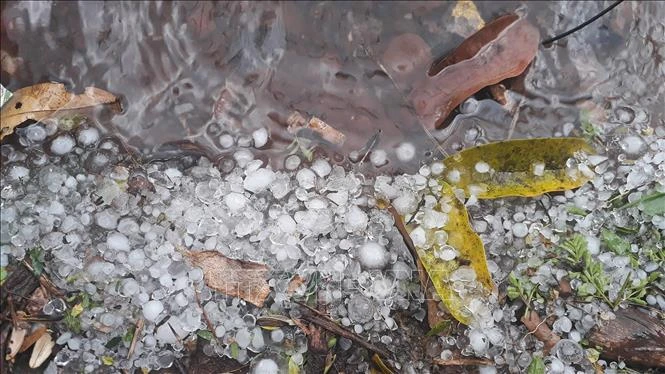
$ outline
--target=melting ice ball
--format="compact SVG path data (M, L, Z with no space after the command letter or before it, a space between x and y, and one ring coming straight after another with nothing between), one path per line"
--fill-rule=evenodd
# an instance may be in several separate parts
M385 248L381 245L375 242L370 241L366 243L359 248L358 258L361 264L364 268L371 269L382 269L387 264L389 256Z

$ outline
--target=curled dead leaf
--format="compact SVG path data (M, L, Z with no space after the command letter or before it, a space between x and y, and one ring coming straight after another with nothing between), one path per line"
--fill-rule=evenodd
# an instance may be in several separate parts
M51 354L55 343L52 338L50 334L46 333L41 336L37 341L34 346L29 362L29 367L34 369L40 367L46 360Z
M81 111L105 104L118 104L118 97L106 91L93 87L89 87L80 95L68 92L62 83L42 83L20 89L15 92L9 102L4 105L0 115L0 140L6 136L11 134L17 126L28 120L40 121L49 118L65 114L70 114L74 111Z
M30 335L25 338L19 350L19 354L27 350L28 349L40 339L47 331L47 327L43 325L41 325L35 329Z
M15 326L12 330L9 340L8 348L8 352L6 358L7 362L13 360L20 351L21 346L22 346L25 339L27 333L27 329L21 327Z
M185 255L193 265L202 268L204 275L204 281L207 286L226 295L240 298L257 306L261 307L270 292L269 286L266 280L268 275L269 269L267 266L262 264L228 258L216 251L203 251L199 252L189 251L184 251Z
M414 85L409 97L424 126L431 129L440 126L453 109L467 98L483 88L500 82L508 78L517 76L524 72L535 56L539 45L539 31L524 18L513 14L509 14L496 19L468 38L447 57L431 66L428 76Z

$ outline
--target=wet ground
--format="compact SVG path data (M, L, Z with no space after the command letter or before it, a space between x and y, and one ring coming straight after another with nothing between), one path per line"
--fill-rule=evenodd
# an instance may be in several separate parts
M242 134L263 126L271 129L271 143L265 152L279 165L284 150L294 139L285 126L285 118L294 110L317 116L347 135L343 147L326 147L341 162L352 150L360 150L374 138L374 148L387 151L390 162L382 171L414 171L427 158L440 156L432 138L426 134L404 96L411 82L395 82L386 75L379 64L438 57L447 53L475 30L471 21L453 15L456 2L327 2L293 3L255 2L221 3L215 2L3 2L2 9L3 70L1 83L11 90L47 80L63 82L76 91L93 85L123 96L125 112L103 123L108 131L122 136L130 144L147 153L165 143L188 140L209 148L214 154L228 152L218 140L223 133ZM524 84L523 95L513 95L513 101L521 104L519 112L484 99L476 111L457 118L447 130L434 134L446 152L474 143L513 137L546 136L562 131L564 123L578 123L581 107L593 113L593 108L622 106L618 99L641 107L655 122L663 122L663 53L665 8L657 2L626 2L600 20L550 48L541 48ZM542 38L565 31L594 15L612 2L509 2L477 2L478 13L486 21L515 10L525 13L540 32ZM406 32L420 36L430 48L413 57L411 50L385 60L383 56L390 41ZM414 144L417 151L411 162L400 162L394 157L397 146L405 140Z
M346 164L352 151L362 151L368 143L387 152L390 162L376 171L367 159L357 170L382 173L413 172L429 160L470 145L510 138L579 134L579 126L590 119L595 125L630 129L634 133L664 126L665 66L665 6L657 2L626 2L592 25L549 48L541 47L521 89L508 93L509 105L502 106L485 95L478 95L477 108L460 113L445 130L426 133L405 97L412 82L391 80L380 65L420 59L434 59L447 53L475 30L474 25L454 15L455 2L316 3L102 2L3 2L2 7L2 84L11 90L47 80L63 82L76 91L92 85L123 96L124 113L99 121L104 130L121 138L146 155L174 148L163 144L187 140L207 148L211 154L228 154L236 150L219 141L228 132L236 142L251 142L251 132L262 127L270 130L270 142L258 151L279 169L294 136L286 130L285 118L295 110L321 118L347 136L343 147L327 144L318 151L335 154L330 161ZM541 39L564 31L584 21L612 2L476 2L479 14L486 21L511 11L523 13L539 29ZM430 49L409 50L385 60L385 52L392 39L408 33L420 36ZM489 255L498 257L506 249L502 237L485 236ZM412 144L417 155L408 161L398 161L396 151L404 142ZM488 212L471 211L474 220ZM508 206L520 206L520 201L510 200ZM425 330L414 330L414 340Z

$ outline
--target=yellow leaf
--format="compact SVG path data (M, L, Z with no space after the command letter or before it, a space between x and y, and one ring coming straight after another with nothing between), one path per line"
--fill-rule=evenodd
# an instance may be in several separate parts
M101 360L104 365L109 366L113 365L114 361L113 357L109 356L102 356Z
M14 128L27 120L39 121L47 118L78 111L86 110L99 105L118 103L118 98L109 92L93 87L86 88L83 94L77 95L66 91L65 86L60 83L42 83L17 90L9 101L3 107L0 113L0 140L13 132Z
M588 153L594 153L593 148L580 138L538 138L503 141L466 149L443 160L445 166L444 179L454 187L463 189L467 196L475 195L479 199L519 196L527 197L540 195L547 192L560 191L576 188L587 182L593 174L585 165L580 165L574 160Z
M71 313L70 313L72 317L76 317L81 314L84 308L80 302L72 307Z
M442 196L438 203L432 210L446 215L446 222L441 230L426 228L422 217L418 217L414 220L420 225L410 227L410 233L420 259L431 280L435 290L454 318L467 325L473 322L474 317L472 307L473 301L485 303L486 299L493 290L494 286L487 267L484 246L479 236L475 233L470 224L465 206L455 195L452 187L444 182L442 186ZM464 281L453 281L455 276L463 276Z
M459 0L453 9L452 14L457 23L460 18L465 19L469 24L472 27L476 30L482 29L485 25L484 21L480 15L476 6L474 2L470 0Z

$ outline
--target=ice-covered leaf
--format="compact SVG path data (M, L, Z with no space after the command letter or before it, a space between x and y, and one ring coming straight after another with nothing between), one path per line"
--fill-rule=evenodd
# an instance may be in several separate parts
M654 192L632 203L626 205L621 208L627 208L631 207L638 206L641 211L650 216L657 215L661 215L665 214L665 192Z
M453 317L467 325L473 322L474 317L471 304L478 301L484 303L486 298L492 291L494 287L487 265L483 243L471 226L465 206L456 196L451 186L442 182L442 197L433 209L435 212L444 213L446 217L442 230L430 229L425 229L425 225L415 225L410 227L410 234L415 246L419 257L430 278L437 293ZM416 218L416 222L423 223L423 218Z
M269 286L266 280L268 275L269 269L266 265L233 259L228 258L216 251L202 251L200 252L190 251L185 253L186 257L190 260L193 266L200 267L203 271L205 284L209 287L228 296L238 297L260 307L263 305L264 301L270 292Z
M497 198L509 196L536 196L547 192L568 190L579 187L588 181L593 172L586 165L577 163L576 159L586 153L593 153L593 149L582 138L537 138L502 141L483 145L467 149L447 158L443 162L446 167L443 178L453 186L464 190L467 196L474 195L478 198Z
M62 83L41 83L35 85L19 89L3 107L1 113L0 140L13 132L14 128L27 120L39 121L47 118L84 110L104 104L118 103L118 98L109 92L93 87L89 87L80 95L68 92Z

